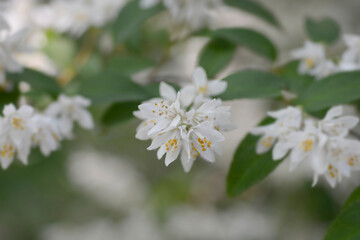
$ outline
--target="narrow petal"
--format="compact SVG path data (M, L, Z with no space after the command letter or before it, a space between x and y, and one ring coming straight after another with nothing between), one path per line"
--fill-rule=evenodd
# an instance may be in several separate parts
M164 98L165 99L172 101L175 101L177 96L176 92L174 88L168 84L164 82L161 82L160 85L160 96Z
M216 96L220 94L224 93L227 88L227 82L218 80L212 80L214 81L209 81L208 85L209 95L212 96Z
M193 81L196 87L202 87L207 86L207 76L205 70L201 67L197 67L199 68L196 68L193 74Z
M333 107L329 110L328 111L324 119L325 120L333 119L334 118L342 115L343 111L343 107L341 106L337 106Z

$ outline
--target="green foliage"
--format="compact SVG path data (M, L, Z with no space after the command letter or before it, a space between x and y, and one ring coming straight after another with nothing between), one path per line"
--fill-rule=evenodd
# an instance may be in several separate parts
M337 239L346 240L356 240L360 239L360 187L358 187L351 195L343 207L339 215L331 225L324 239L325 240L339 240Z
M17 83L22 81L26 82L30 85L32 90L39 93L43 93L55 96L59 94L61 90L60 86L56 83L56 80L52 77L38 71L30 69L24 69L24 71L20 73L12 73L7 74L7 78L11 81L13 81Z
M8 92L3 89L1 89L0 92L0 109L3 109L3 106L7 104L14 103L16 102L19 96L20 95L18 90L17 89L12 91Z
M146 89L135 83L128 77L116 71L112 70L105 70L99 74L94 76L83 81L80 88L80 93L85 96L91 99L94 104L111 103L118 102L141 101L146 100L152 97L150 93L148 93Z
M235 196L240 194L250 187L263 179L271 173L283 160L273 161L271 151L264 154L257 154L255 150L256 144L260 137L253 136L249 133L243 140L238 147L235 153L227 178L227 191L229 196ZM265 125L271 123L273 119L267 118L262 121L260 125Z
M253 14L258 17L277 27L281 27L278 21L271 11L270 11L261 4L255 1L251 0L224 0L227 5L235 7L247 12Z
M209 78L214 78L218 72L228 65L232 58L236 47L235 45L225 40L221 39L213 39L208 43L202 51L200 57L199 61L199 65L203 67L207 73Z
M308 75L300 74L298 73L298 69L299 61L295 60L288 63L274 70L274 73L279 76L283 78L286 84L286 89L291 91L292 92L299 94L303 93L307 88L310 85L314 82L314 78L312 76Z
M344 72L335 74L320 80L311 84L299 97L296 103L304 106L305 110L310 112L325 109L335 105L348 103L360 99L360 71L354 71L352 72Z
M130 39L134 42L134 36L138 35L139 30L144 22L151 17L156 14L163 10L163 6L159 4L151 8L143 10L140 6L139 0L131 1L122 9L114 23L112 27L116 42L124 42Z
M266 98L277 97L281 96L281 90L285 87L285 83L283 79L279 77L265 72L252 70L245 70L245 71L233 74L223 80L228 82L228 86L226 92L219 96L225 100L230 100L242 98Z
M323 42L329 44L333 43L339 38L340 32L340 28L336 21L331 18L327 17L328 18L324 18L317 21L313 19L309 18L307 18L305 24L307 33L309 37L312 41L319 42Z
M271 41L266 37L262 34L253 30L245 28L224 28L215 31L214 34L215 36L226 40L234 44L240 45L245 47L262 56L267 58L271 60L275 60L277 56L277 52L275 47Z
M142 70L153 67L155 64L154 62L148 59L138 56L117 56L112 58L111 58L108 64L107 68L118 72L125 75L131 75Z
M130 120L133 116L133 111L137 110L138 106L141 102L123 102L119 103L115 103L113 104L107 109L102 117L101 121L103 125L109 126L125 122L125 121Z

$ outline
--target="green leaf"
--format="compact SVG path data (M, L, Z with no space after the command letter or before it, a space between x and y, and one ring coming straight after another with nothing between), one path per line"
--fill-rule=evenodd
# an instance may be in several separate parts
M249 13L253 14L258 17L277 27L281 27L278 21L274 15L266 8L261 4L255 1L251 0L225 0L225 3L230 6L238 8Z
M271 60L275 60L277 56L277 52L275 47L271 41L266 37L260 33L250 29L244 28L224 28L215 31L214 34L218 37L226 40L232 43L246 47L251 50Z
M245 71L233 74L225 78L224 81L227 81L228 85L226 92L219 96L225 100L230 100L242 98L268 98L277 97L281 96L281 90L285 87L285 83L283 79L265 72L252 70L245 70Z
M11 81L19 82L23 81L28 83L34 91L41 93L46 93L55 96L59 94L61 90L60 86L56 83L56 79L52 77L38 71L30 69L24 69L24 71L20 73L15 73L7 74L7 78Z
M318 42L322 42L330 44L336 41L338 38L340 34L340 28L336 21L335 21L331 18L325 18L318 20L319 21L309 18L307 18L305 23L306 27L306 30L309 37L312 41Z
M140 6L139 0L130 1L121 11L118 16L113 25L113 31L115 36L116 42L124 42L128 39L137 34L143 23L149 18L163 10L163 6L160 4L157 5L148 9L142 9Z
M238 147L235 153L227 178L227 192L229 196L235 196L240 194L250 187L263 179L271 173L283 160L273 161L271 151L264 154L257 154L255 150L256 145L259 138L250 134L248 134L243 140ZM274 120L267 118L259 125L265 125L270 123Z
M107 68L116 71L125 75L131 75L142 70L153 67L155 64L154 62L148 59L136 56L119 56L112 58L109 62Z
M235 45L225 40L221 39L213 39L208 43L202 51L200 57L199 61L199 65L203 67L207 73L209 78L214 78L218 72L228 65L232 58L236 47Z
M300 61L296 60L290 62L285 65L278 68L274 70L274 73L279 76L283 78L286 83L286 88L291 91L295 93L300 94L304 92L310 84L311 85L314 81L314 77L310 76L311 75L299 74L298 72L298 68L299 62Z
M5 105L12 103L16 103L20 95L19 91L16 89L13 90L8 92L9 91L4 91L2 88L0 91L0 113Z
M331 225L324 239L325 240L356 240L360 239L360 187L358 187L351 195L343 207L338 216L335 220Z
M131 81L129 77L115 71L111 70L107 70L86 80L81 84L80 91L81 94L91 99L95 104L110 103L119 102L142 101L151 98L152 96L145 88Z
M360 99L360 71L355 71L351 72L344 72L336 74L330 76L313 83L308 88L302 95L300 95L296 103L304 106L307 111L316 111L328 108L335 105L348 103L356 100Z
M130 120L133 116L133 111L137 110L138 106L141 102L124 102L120 103L115 103L110 106L106 111L103 116L101 120L103 124L109 126L125 122L125 121Z

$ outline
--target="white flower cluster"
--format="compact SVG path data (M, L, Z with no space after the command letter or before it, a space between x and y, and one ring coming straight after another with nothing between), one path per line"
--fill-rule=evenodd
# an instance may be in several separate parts
M235 126L230 122L231 112L230 114L231 107L223 106L221 100L208 98L211 96L218 95L226 90L227 83L219 80L208 81L205 71L201 68L197 68L193 75L193 84L182 88L177 94L174 88L167 84L162 82L160 85L160 94L161 98L152 99L138 106L140 111L133 112L135 116L143 120L137 129L136 139L145 140L152 139L152 143L148 148L148 150L158 149L157 155L160 160L166 154L165 163L167 166L181 155L181 161L185 171L189 172L194 162L198 156L210 162L215 162L215 154L220 154L219 143L225 140L222 132L234 129Z
M76 122L82 127L86 129L90 129L94 126L92 117L86 109L90 105L90 101L80 96L70 97L61 95L56 102L51 103L43 113L38 113L31 106L23 105L18 109L12 104L6 105L3 110L3 116L0 120L0 161L3 169L7 169L13 161L15 154L25 164L27 164L29 154L32 147L39 146L42 153L47 156L53 151L57 150L60 146L60 141L64 139L70 139L73 135L73 130L74 122Z
M255 135L263 135L258 142L256 148L256 153L261 154L269 150L273 147L272 156L274 160L279 160L283 158L290 152L288 156L290 160L290 171L293 171L301 162L310 161L314 174L313 186L316 184L320 175L324 175L326 179L332 187L335 187L336 183L341 181L344 176L349 178L351 171L360 170L360 141L349 138L349 131L358 124L359 118L352 116L343 116L343 109L340 105L330 109L327 113L324 119L318 121L308 118L304 120L302 110L294 107L290 107L274 112L268 112L269 116L276 119L274 123L264 126L260 126L252 129L251 133Z
M109 21L115 18L120 10L128 0L56 0L39 7L34 13L35 22L40 26L44 28L51 28L60 33L68 33L76 37L81 36L90 26L100 27L105 25Z
M22 65L16 60L15 55L18 53L26 51L27 49L25 42L28 35L28 30L22 30L15 33L11 33L10 27L6 20L0 16L0 86L5 88L6 84L6 72L16 73L22 71Z
M175 0L163 0L163 3L168 10L170 14L172 19L176 25L184 27L183 32L178 35L185 35L187 31L194 31L199 30L210 25L212 20L212 16L211 14L213 10L222 5L222 0L181 0L183 1ZM140 6L145 9L151 7L160 2L160 0L143 0L140 2Z
M344 35L344 41L347 47L346 51L344 51L339 61L336 63L332 60L326 58L325 48L322 44L309 41L305 41L304 47L293 51L291 53L292 58L301 60L298 70L300 74L308 74L314 76L318 80L332 74L339 72L347 71L360 70L360 36L354 35Z

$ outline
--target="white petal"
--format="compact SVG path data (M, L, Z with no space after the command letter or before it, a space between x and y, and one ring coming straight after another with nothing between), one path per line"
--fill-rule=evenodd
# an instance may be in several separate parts
M334 118L342 115L343 111L343 107L341 106L337 106L333 107L329 110L328 111L324 119L325 120L333 119Z
M276 139L276 138L269 136L266 135L264 136L258 140L256 147L256 153L258 154L262 154L270 150L274 143Z
M291 145L286 141L278 141L274 146L272 154L273 158L273 160L279 160L283 158L287 154L291 147Z
M177 158L179 155L181 147L180 149L179 145L176 149L175 145L171 147L169 151L167 151L167 152L165 160L165 165L167 166L177 159Z
M209 81L208 85L209 95L212 96L216 96L221 94L224 93L227 87L227 82L218 80L212 80L214 81Z
M12 104L8 104L7 106L6 104L3 110L3 114L6 116L8 116L16 112L16 109L14 105Z
M201 67L197 67L199 68L196 68L193 74L193 81L196 87L202 87L207 86L207 76L205 70Z
M176 92L174 88L168 84L164 82L161 82L160 85L160 96L167 100L174 101L176 100L177 96Z
M192 104L195 98L196 92L196 90L194 86L192 85L188 85L181 89L181 96L180 101L182 106L187 107L191 104Z
M195 159L191 158L188 158L186 151L183 149L181 152L181 162L184 169L184 171L188 173L191 169Z
M94 128L94 124L92 116L87 110L83 109L79 110L78 109L77 116L77 120L80 126L85 129L90 129Z
M162 145L157 152L157 157L159 160L163 157L166 152L166 146L164 145Z

